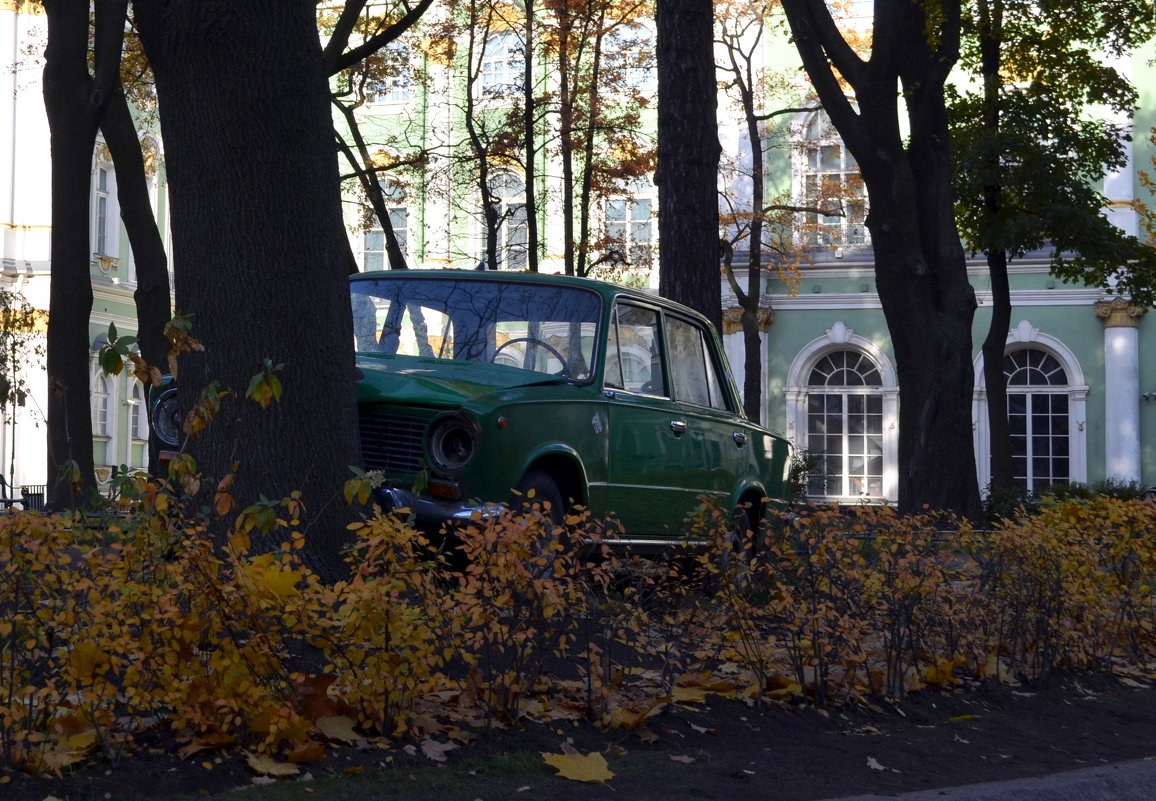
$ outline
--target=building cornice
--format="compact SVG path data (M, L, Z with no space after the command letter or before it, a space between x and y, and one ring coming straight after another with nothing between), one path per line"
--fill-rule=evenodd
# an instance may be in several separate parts
M845 293L815 293L801 292L797 295L777 294L769 295L770 305L777 310L798 309L878 309L882 308L878 295L873 292ZM1011 301L1013 306L1091 306L1103 297L1102 290L1084 288L1067 290L1063 289L1012 290ZM992 294L988 291L976 292L977 303L982 307L992 305Z

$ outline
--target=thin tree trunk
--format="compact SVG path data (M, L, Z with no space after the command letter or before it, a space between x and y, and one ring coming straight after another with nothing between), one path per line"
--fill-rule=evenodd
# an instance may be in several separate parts
M47 504L49 508L76 508L96 501L90 396L90 347L88 325L94 301L89 272L91 257L89 233L92 158L99 121L107 91L114 85L115 68L103 67L99 85L89 73L89 6L61 0L45 0L49 40L45 51L44 100L50 128L52 227L50 238L52 261L46 353L48 381ZM124 6L106 2L98 5L98 65L111 56L107 44L108 16L121 10L120 23L123 31Z
M526 0L524 23L524 59L523 108L524 164L527 240L527 269L531 272L539 272L539 239L536 188L537 139L536 132L536 105L534 95L534 56L535 15L534 0Z
M172 315L168 262L163 240L157 225L145 176L145 166L136 127L123 91L118 87L111 97L100 126L117 171L117 193L121 217L129 239L135 265L137 285L134 295L137 314L137 333L141 356L151 366L166 372L169 343L165 335L165 327ZM160 469L157 448L150 443L148 468L156 475Z
M987 258L992 292L992 314L988 332L982 347L990 443L991 490L1011 490L1014 481L1007 407L1007 390L1004 362L1007 336L1011 323L1011 307L1007 252L1003 248L990 251ZM978 6L982 22L980 35L981 63L984 85L983 123L990 142L997 139L1001 124L1000 83L1002 27L1002 7L1000 3L979 2ZM999 153L993 147L988 156L987 174L994 178L983 190L985 213L996 218L1002 211L1002 187L995 176L999 175Z
M988 332L982 347L985 385L987 398L991 461L991 490L1012 489L1014 478L1013 473L1009 425L1007 411L1007 390L1004 360L1008 332L1011 324L1011 308L1006 251L999 250L989 253L987 261L991 280L992 302L992 314Z

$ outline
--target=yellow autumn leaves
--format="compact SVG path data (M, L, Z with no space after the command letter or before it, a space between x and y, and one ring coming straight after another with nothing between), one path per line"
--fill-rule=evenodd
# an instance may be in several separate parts
M304 506L300 497L261 501L238 515L226 543L213 544L200 521L181 518L162 492L143 493L138 509L93 528L83 519L18 512L0 516L0 760L7 767L51 774L95 753L124 756L142 729L167 726L189 760L233 748L262 776L288 775L337 746L392 748L406 742L431 761L446 759L476 731L522 720L591 720L647 739L649 722L669 704L698 704L713 693L750 700L831 704L937 686L1038 675L1059 667L1094 668L1153 659L1156 507L1108 499L1062 504L991 531L941 530L928 518L900 518L884 508L811 513L767 534L754 564L719 559L718 550L636 570L602 551L604 530L577 514L562 531L541 514L510 512L474 521L460 531L459 558L449 564L428 539L395 517L377 516L355 525L347 579L326 585L302 563ZM603 782L613 777L601 755L564 752L542 757L568 779ZM278 531L283 541L273 552L253 553L252 542ZM727 517L707 510L690 524L711 528ZM561 664L574 674L561 680L552 669Z

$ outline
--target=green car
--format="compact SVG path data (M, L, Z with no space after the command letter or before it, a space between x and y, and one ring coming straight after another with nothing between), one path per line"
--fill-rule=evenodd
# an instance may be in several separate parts
M570 506L583 506L595 519L616 518L626 533L618 542L638 550L659 549L683 540L681 523L706 500L736 511L752 524L785 497L789 458L788 442L750 421L743 412L717 333L706 319L690 309L648 293L598 281L553 275L445 270L364 273L350 278L359 379L358 396L363 467L384 477L374 499L386 509L409 509L420 526L433 530L533 492L536 500L548 501L557 520Z

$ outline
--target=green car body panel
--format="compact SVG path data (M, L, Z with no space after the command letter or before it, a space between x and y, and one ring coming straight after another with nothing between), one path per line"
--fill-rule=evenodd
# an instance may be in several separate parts
M662 545L682 540L681 524L705 499L732 508L748 503L757 508L783 500L790 449L786 441L745 418L716 330L696 312L649 294L594 280L533 274L440 270L367 273L351 277L359 372L358 398L364 468L379 471L381 483L374 497L385 508L408 508L423 527L436 528L509 501L528 474L547 475L565 504L580 504L596 519L613 518L621 522L627 543Z

